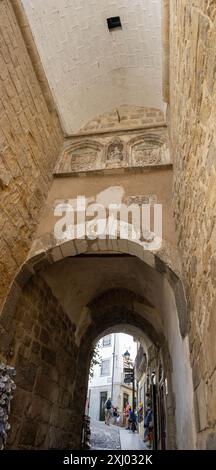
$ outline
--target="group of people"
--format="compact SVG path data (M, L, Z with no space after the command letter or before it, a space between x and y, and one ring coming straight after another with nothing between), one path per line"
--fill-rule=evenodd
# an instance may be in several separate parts
M120 416L118 410L118 408L112 405L112 401L111 398L107 398L109 399L105 402L105 423L106 425L110 425L112 420L113 424L120 424ZM128 401L125 406L123 415L126 428L130 430L135 431L137 427L137 414L136 410L133 411Z
M151 447L153 438L153 413L150 401L149 403L148 401L146 411L144 417L144 441L147 446ZM126 402L123 414L125 428L134 432L137 430L138 414L136 408L132 409L129 403L130 402ZM118 408L112 405L112 401L109 397L105 404L105 424L110 425L112 419L113 424L120 424L120 416L118 412Z
M134 432L137 428L137 414L136 407L134 407L134 411L131 407L129 403L130 402L126 402L124 410L124 413L125 427L127 430L131 430Z
M117 424L118 425L120 421L120 416L118 412L118 408L113 406L111 398L108 398L108 399L105 404L105 424L110 426L111 420L113 420L113 424Z
M144 417L144 441L148 447L152 447L153 435L153 413L152 408L150 400L147 404L147 405ZM131 430L134 432L137 428L137 422L140 422L138 412L137 414L136 406L133 411L130 406L129 402L127 402L124 409L124 413L126 424L126 429Z
M148 402L144 418L144 441L148 447L150 447L152 446L153 436L153 425L154 427L153 418L153 413L152 409L151 402Z

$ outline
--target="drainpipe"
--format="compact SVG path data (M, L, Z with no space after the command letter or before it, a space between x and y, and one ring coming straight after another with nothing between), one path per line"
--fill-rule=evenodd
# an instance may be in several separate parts
M113 397L114 381L114 375L115 359L115 355L116 339L116 335L114 332L114 338L113 351L112 355L113 355L112 373L112 379L111 394L111 399L113 402Z
M134 414L135 411L135 367L133 367L133 375L132 390L132 408Z

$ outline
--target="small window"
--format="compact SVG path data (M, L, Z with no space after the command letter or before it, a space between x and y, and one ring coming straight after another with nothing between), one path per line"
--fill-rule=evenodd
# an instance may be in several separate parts
M113 17L107 18L107 21L108 29L111 30L115 28L121 28L122 24L121 26L121 21L119 16L115 16L117 17Z
M104 337L102 341L102 343L103 347L110 346L111 344L111 335L108 335Z
M102 360L101 365L101 375L104 376L109 376L110 374L110 359L106 360Z

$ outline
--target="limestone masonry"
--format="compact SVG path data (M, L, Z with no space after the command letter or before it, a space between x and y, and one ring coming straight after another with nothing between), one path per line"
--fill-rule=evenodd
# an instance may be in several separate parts
M144 438L144 409L147 404L153 408L152 449L216 449L216 46L216 0L153 0L132 2L128 0L62 0L58 2L47 0L0 0L0 384L0 427L0 447L8 449L78 449L85 447L87 398L89 370L95 345L103 336L120 332L131 334L138 344L136 361L139 394L143 397L143 408L139 424L140 437ZM59 203L66 204L82 195L89 204L97 203L108 210L110 204L140 207L157 204L162 207L162 243L155 248L144 236L135 241L118 232L116 238L79 236L66 233L69 216L66 210L54 212ZM122 26L111 31L107 27L107 18L119 14ZM55 227L62 217L63 238L57 239ZM5 371L14 372L12 391ZM133 216L126 214L121 223L131 222ZM149 211L149 223L153 234L153 216ZM11 410L5 401L10 396Z

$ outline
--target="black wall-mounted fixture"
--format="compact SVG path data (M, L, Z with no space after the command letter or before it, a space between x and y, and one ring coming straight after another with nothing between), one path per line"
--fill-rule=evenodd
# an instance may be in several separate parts
M107 18L108 29L111 30L115 28L120 28L122 27L120 17L118 16L114 17Z

